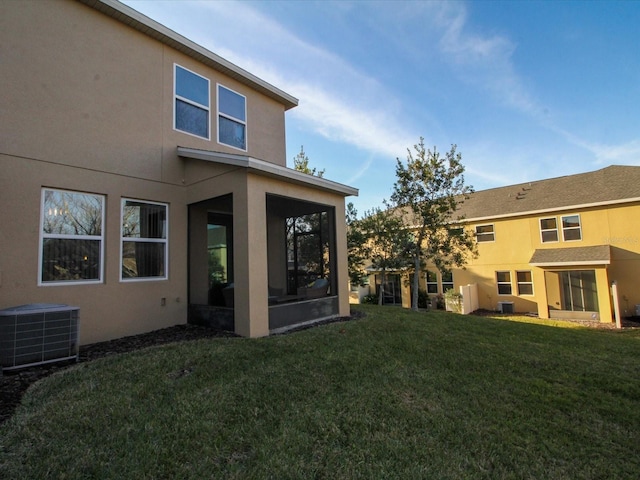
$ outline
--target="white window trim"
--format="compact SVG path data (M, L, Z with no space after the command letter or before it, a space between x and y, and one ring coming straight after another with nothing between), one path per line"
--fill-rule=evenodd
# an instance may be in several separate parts
M211 138L211 93L210 80L206 77L195 72L181 65L174 63L173 78L173 128L175 131L201 139L210 140ZM207 137L203 137L177 128L176 123L176 99L180 100L184 102L207 111ZM207 91L209 106L205 106L177 94L177 76L176 72L178 67L206 80L207 84Z
M496 287L497 295L503 297L509 296L513 296L513 276L511 271L502 270L498 270L497 269L495 278L496 280ZM498 273L508 273L509 275L509 282L499 282L498 279ZM509 284L511 291L512 292L508 294L504 293L500 293L500 289L499 286L502 285L507 285L507 283Z
M518 296L525 296L529 297L531 296L535 296L535 292L533 278L533 272L530 270L518 270L517 269L515 278ZM526 273L526 272L530 273L531 277L531 282L520 282L518 279L518 273L524 273L522 272ZM520 285L531 285L531 294L525 293L520 293Z
M439 293L440 293L440 288L438 280L438 272L435 270L426 269L424 273L425 277L425 286L428 294L431 295L435 295ZM434 282L429 282L428 279L428 274L429 272L434 273L436 276L436 281ZM436 292L431 294L428 290L429 285L433 285L435 284L436 286Z
M488 224L484 224L474 226L474 231L476 239L476 243L491 243L495 242L496 234L495 229L495 225L492 223ZM487 226L491 226L492 230L491 234L493 235L493 239L491 240L478 241L478 230L476 230L480 227L485 227ZM482 233L479 235L489 235L489 232L484 232L486 233Z
M538 222L540 234L540 239L541 243L547 244L552 243L560 243L560 237L558 229L558 219L554 215L549 217L545 217L539 218L539 222ZM542 220L549 220L553 218L556 222L556 229L542 229ZM557 240L553 241L544 241L543 232L550 232L555 230L556 234Z
M247 120L247 97L244 95L222 84L218 83L216 85L216 108L217 112L216 119L216 123L217 143L236 150L247 152L249 143ZM244 130L245 138L245 148L243 149L220 141L220 129L219 120L220 116L228 119L234 122L244 125L245 131ZM237 118L221 112L219 102L220 96L219 92L221 87L244 98L244 109L245 119L244 121Z
M438 272L440 277L441 290L443 294L449 289L445 288L445 284L451 284L451 289L455 289L455 282L453 272L451 272L451 280L450 282L446 281L445 280L443 275L442 272Z
M562 237L564 242L577 242L582 241L583 237L582 230L582 223L580 214L568 214L560 216L560 227L562 230ZM578 217L579 227L569 227L568 230L579 230L580 234L580 239L570 240L572 239L567 240L565 237L565 229L563 225L563 219L567 217L571 217L574 216Z
M100 284L104 283L104 275L105 223L105 213L106 199L105 195L89 192L68 190L49 187L43 187L41 191L40 216L39 223L39 243L38 266L38 278L37 285L46 287L51 286L62 286L77 285ZM44 215L45 191L54 191L66 193L89 195L95 196L101 198L101 236L79 235L55 234L44 234ZM47 238L82 240L100 240L100 261L99 278L94 280L83 280L43 281L42 278L43 273L42 269L44 240Z
M123 197L121 200L120 215L120 245L119 278L121 283L164 281L168 280L169 276L169 204L165 203ZM165 246L164 251L165 268L164 269L165 275L161 277L145 277L123 278L122 274L123 252L123 244L125 241L132 242L159 243L164 243ZM166 208L165 238L162 239L148 238L123 237L123 214L125 203L128 201L163 206Z

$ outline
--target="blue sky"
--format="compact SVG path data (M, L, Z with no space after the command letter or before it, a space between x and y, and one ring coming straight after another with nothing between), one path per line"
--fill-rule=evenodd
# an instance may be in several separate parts
M360 197L351 199L361 213L390 197L394 181L396 158L406 159L407 150L423 136L426 144L444 152L456 143L466 169L465 182L478 190L599 169L612 164L640 165L640 1L386 1L125 1L135 9L298 98L299 106L287 112L287 162L290 167L302 144L312 166L326 170L325 177L360 189Z

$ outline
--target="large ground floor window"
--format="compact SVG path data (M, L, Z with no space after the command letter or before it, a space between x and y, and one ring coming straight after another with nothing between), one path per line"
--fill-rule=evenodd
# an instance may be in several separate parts
M598 301L595 270L578 270L576 271L567 271L559 272L561 287L561 293L562 309L570 311L598 311Z

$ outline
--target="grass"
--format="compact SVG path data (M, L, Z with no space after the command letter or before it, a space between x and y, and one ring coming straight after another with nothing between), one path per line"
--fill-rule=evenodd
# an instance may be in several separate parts
M640 477L640 332L560 328L454 314L416 313L401 309L360 306L366 318L263 339L211 339L153 348L83 364L56 374L32 386L14 417L0 427L0 478L111 479L200 478L461 479L624 479Z

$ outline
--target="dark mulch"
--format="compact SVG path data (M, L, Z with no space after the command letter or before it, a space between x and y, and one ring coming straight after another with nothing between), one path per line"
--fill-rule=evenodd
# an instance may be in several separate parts
M5 371L0 381L0 424L10 418L16 408L19 404L24 393L31 384L57 371L78 363L90 361L107 356L129 352L143 348L177 342L214 337L232 337L237 336L230 332L225 332L206 327L186 324L167 328L147 333L84 346L80 347L78 362L72 361L57 362L11 371Z

